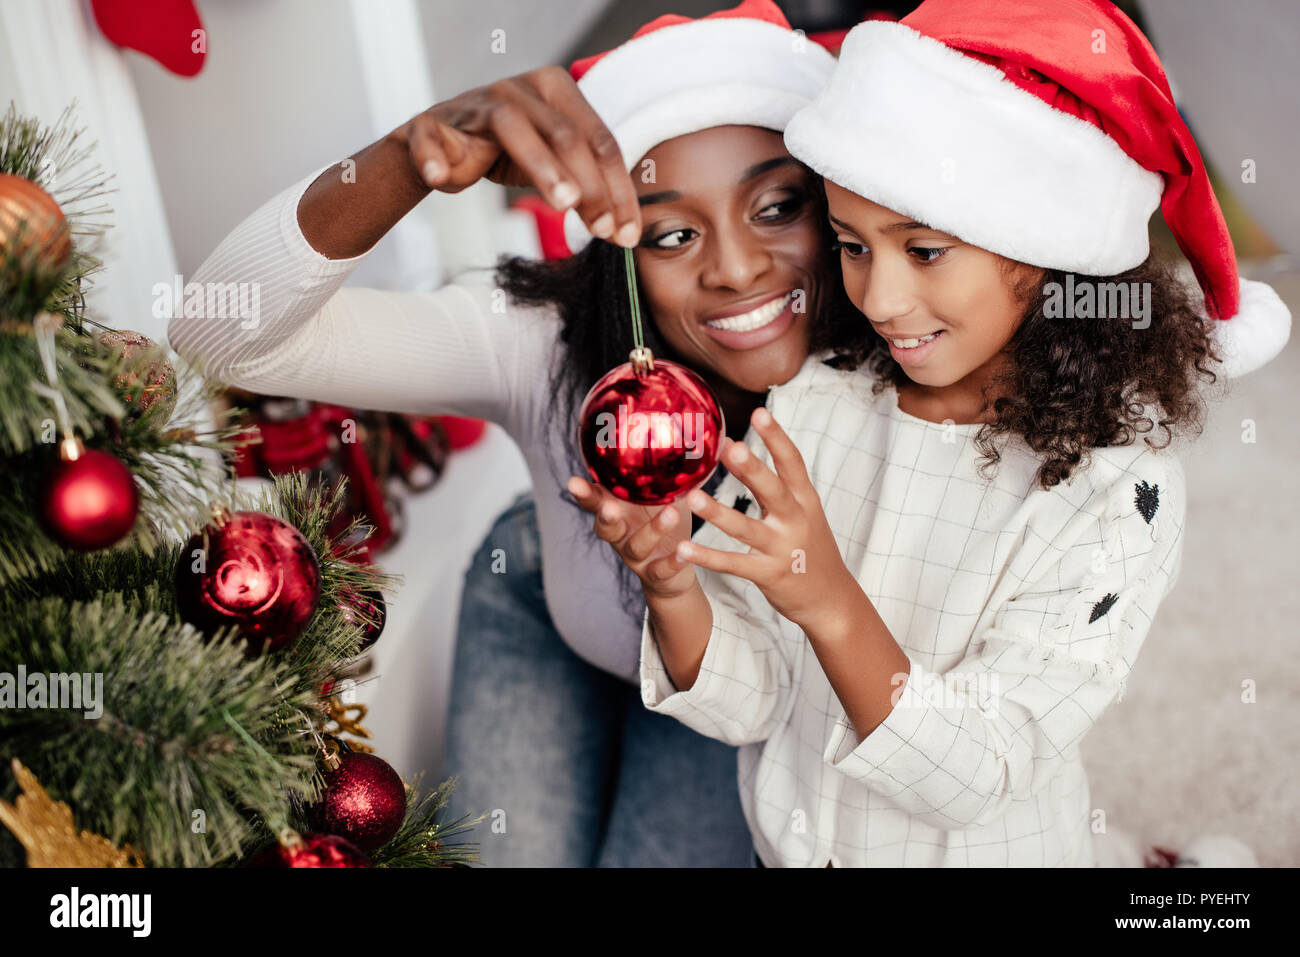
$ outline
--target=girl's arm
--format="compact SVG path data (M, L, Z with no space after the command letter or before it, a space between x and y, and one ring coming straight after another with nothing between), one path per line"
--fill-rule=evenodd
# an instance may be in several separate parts
M653 507L636 506L623 502L604 489L574 475L567 486L581 507L595 515L595 535L610 544L623 562L639 577L647 603L647 611L659 640L665 666L676 689L687 690L695 683L712 627L712 612L691 565L675 558L675 546L689 533L690 522L683 503Z
M761 519L751 518L698 491L686 497L691 510L749 548L748 554L705 549L689 541L678 546L677 556L717 572L752 581L777 611L803 630L854 728L864 738L892 712L897 687L909 673L910 661L846 566L800 452L764 407L755 410L750 421L772 456L775 473L741 443L733 443L722 452L723 464L752 491L764 514Z
M650 710L672 715L698 732L736 746L770 738L786 709L794 682L791 664L781 649L782 622L775 611L749 582L703 570L698 581L694 567L676 557L675 546L684 540L691 524L684 503L653 509L633 507L578 477L572 477L568 488L581 506L597 515L595 530L640 578L648 606L641 653L642 701Z
M827 765L887 797L926 824L947 830L977 828L999 818L1013 801L1028 801L1053 784L1065 762L1075 758L1080 740L1121 693L1160 604L1179 576L1186 509L1182 467L1174 456L1149 451L1094 467L1093 475L1107 477L1082 500L1063 496L1043 512L1042 525L1015 564L1034 571L971 642L966 658L940 674L899 649L865 595L856 599L846 584L828 585L838 577L814 521L798 527L784 493L806 503L805 472L774 426L761 425L756 412L755 423L783 476L732 456L727 466L749 485L766 511L760 522L713 503L692 509L752 548L748 555L704 549L692 541L677 548L699 566L752 579L784 614L797 616L844 710L823 749ZM816 579L778 568L773 557L790 544L789 529L799 528L794 539L808 542L807 568L821 568ZM827 597L839 592L843 605Z

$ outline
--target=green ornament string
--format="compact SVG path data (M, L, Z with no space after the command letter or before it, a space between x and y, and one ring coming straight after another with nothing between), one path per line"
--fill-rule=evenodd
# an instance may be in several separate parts
M625 248L624 253L626 275L631 316L634 347L629 355L634 370L639 374L653 369L653 354L644 346L643 330L633 252L632 248Z

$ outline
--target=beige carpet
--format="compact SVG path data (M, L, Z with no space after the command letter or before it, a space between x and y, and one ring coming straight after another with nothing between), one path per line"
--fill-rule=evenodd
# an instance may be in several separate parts
M1214 403L1203 435L1181 449L1189 487L1185 552L1180 579L1160 610L1121 700L1111 707L1080 747L1090 778L1093 808L1104 810L1107 824L1130 832L1143 842L1178 849L1202 833L1228 833L1246 843L1264 867L1300 865L1300 664L1297 659L1300 612L1296 544L1300 539L1300 429L1297 425L1300 348L1300 329L1279 359L1231 386L1227 396ZM1300 318L1300 276L1293 272L1266 277ZM1256 443L1242 443L1244 419L1255 420ZM1255 702L1243 703L1243 684L1253 681Z

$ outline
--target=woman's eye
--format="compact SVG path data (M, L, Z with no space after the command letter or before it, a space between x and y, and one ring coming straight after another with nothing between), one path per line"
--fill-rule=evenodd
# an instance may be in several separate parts
M922 263L931 263L936 261L946 254L948 250L946 247L914 247L909 248L909 252L913 253Z
M644 245L659 249L672 249L680 247L694 234L694 229L682 228L663 233L647 241Z
M762 208L756 217L759 221L768 221L777 220L797 213L804 206L805 198L801 196L793 196L768 205Z
M831 247L832 251L842 252L847 257L851 259L856 259L866 254L868 250L864 244L840 240L836 240Z

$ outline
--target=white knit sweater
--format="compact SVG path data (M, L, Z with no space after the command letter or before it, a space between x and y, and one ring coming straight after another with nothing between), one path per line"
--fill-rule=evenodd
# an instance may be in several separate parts
M174 318L167 329L171 346L193 365L221 382L263 394L293 396L356 407L419 414L450 414L484 419L500 424L518 445L530 471L537 508L546 601L555 626L571 648L594 665L634 683L638 668L640 617L629 616L619 600L617 555L592 533L593 517L560 497L569 474L583 474L563 464L575 444L576 427L545 429L553 362L558 361L560 320L553 310L519 306L491 287L449 285L433 292L395 292L342 286L346 278L365 256L333 261L312 249L298 226L297 205L319 170L265 203L222 241L188 281L200 284L257 283L259 312L255 322L239 315Z

